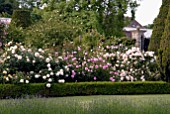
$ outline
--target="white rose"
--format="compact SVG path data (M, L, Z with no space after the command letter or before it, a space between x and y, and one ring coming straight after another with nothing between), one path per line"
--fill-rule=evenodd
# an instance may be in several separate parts
M51 86L50 82L49 84L48 82L46 85L47 88L50 88Z
M48 68L48 71L52 71L52 68Z
M32 63L35 63L37 61L33 60Z
M51 71L50 75L54 75L53 71L52 73Z
M45 75L49 78L50 76L50 74Z
M27 85L29 82L29 80L26 80Z
M41 55L37 52L36 51L34 55L36 56L34 57L39 57Z
M45 76L43 76L44 81L47 77Z
M60 72L58 72L57 71L56 76L59 76L60 74Z
M32 50L30 49L28 49L28 52L32 52Z
M60 56L57 58L62 60L63 59L62 56Z
M9 79L10 78L6 77L6 81L9 81Z
M26 61L29 62L30 62L30 59L27 58Z
M40 76L41 75L37 74L36 73L35 78L39 78Z
M20 83L23 83L24 81L24 79L20 79Z
M16 44L13 48L14 50L18 48Z
M52 79L50 78L49 77L48 82L52 82Z
M48 62L47 67L50 68L51 66L50 62L49 64Z
M12 50L11 53L14 54L15 52L15 50Z
M46 61L48 64L50 62L50 58L46 58L45 62Z
M30 74L34 74L34 71L30 71Z
M65 83L65 80L63 79L59 79L58 82L61 83Z
M40 48L37 50L42 53L45 53L43 52L45 51Z
M4 69L3 74L7 74L7 70L6 72Z
M21 60L22 58L22 56L18 55L18 60Z

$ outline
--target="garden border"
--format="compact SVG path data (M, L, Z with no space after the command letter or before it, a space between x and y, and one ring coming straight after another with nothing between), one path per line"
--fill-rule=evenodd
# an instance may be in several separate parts
M44 83L23 84L0 84L0 98L15 98L27 96L31 96L50 97L69 96L96 95L129 95L148 94L170 94L170 83L162 82L150 82L146 81L148 82L86 82L66 83L53 83L51 87L52 88L47 88Z

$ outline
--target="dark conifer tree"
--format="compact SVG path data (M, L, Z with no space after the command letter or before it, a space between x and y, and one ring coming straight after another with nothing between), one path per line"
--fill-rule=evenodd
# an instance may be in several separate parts
M169 12L167 18L165 22L165 27L162 38L161 39L160 44L160 48L158 52L158 64L160 68L162 76L162 79L168 81L166 82L170 82L170 9L169 7Z
M158 50L160 46L160 42L162 35L164 31L165 25L165 21L168 14L169 4L170 6L170 0L162 0L162 5L160 9L160 11L157 17L154 21L153 33L151 37L149 47L148 49L151 51L153 51L157 54L158 54Z

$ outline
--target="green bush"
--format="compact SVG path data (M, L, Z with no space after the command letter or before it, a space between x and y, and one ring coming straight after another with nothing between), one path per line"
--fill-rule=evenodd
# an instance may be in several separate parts
M71 40L72 42L73 38L74 38L78 36L77 32L78 32L76 26L74 29L74 26L62 21L57 17L60 16L56 14L53 18L51 14L48 18L47 18L43 20L39 21L36 23L27 28L27 30L25 32L26 36L25 40L25 44L33 47L42 48L53 48L58 46L62 46L64 40ZM33 28L35 29L32 29Z
M25 28L31 25L31 14L30 13L32 12L25 10L15 10L13 13L12 18L12 22L16 23L16 26L19 26Z
M95 48L88 51L84 48L80 46L76 47L71 50L63 50L62 53L55 52L55 54L46 49L31 49L24 46L18 43L14 43L10 42L5 45L4 51L1 56L1 60L0 69L3 72L0 72L0 83L37 83L50 82L46 84L50 87L53 82L57 83L61 79L66 82L102 81L139 81L139 80L143 81L147 80L148 81L159 80L159 72L157 72L157 68L155 58L153 52L141 52L137 47L128 48L122 44L117 45L113 45L101 46Z
M63 58L54 58L54 57L48 50L44 50L40 48L38 49L32 49L25 47L22 45L18 43L14 44L11 42L9 42L4 49L4 51L2 55L0 57L1 58L0 71L3 71L1 72L0 73L0 83L27 83L31 82L31 83L45 82L45 80L48 80L50 82L54 81L58 81L59 77L54 75L58 72L62 73L63 79L64 77L64 66L62 61L60 60Z
M91 30L88 32L76 38L75 38L73 42L75 46L81 46L85 49L89 51L92 49L94 49L98 47L100 43L101 40L105 38L104 36L99 34L97 31L98 30L92 30L94 29Z
M12 22L14 23L11 23L7 29L7 34L5 40L4 38L4 43L7 43L11 41L16 42L18 42L19 43L24 41L25 37L24 29L22 27L18 27L17 28L16 23Z
M10 98L23 97L28 95L33 96L49 97L68 96L90 95L121 95L140 94L169 94L170 92L170 85L169 83L161 82L114 82L116 83L110 82L82 82L80 83L71 83L57 84L53 84L51 88L46 88L43 83L35 84L27 84L29 85L21 84L16 85L12 84L1 84L0 87L0 98Z

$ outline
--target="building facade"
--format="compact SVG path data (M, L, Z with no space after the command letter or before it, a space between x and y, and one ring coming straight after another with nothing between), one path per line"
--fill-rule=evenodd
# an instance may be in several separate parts
M128 26L123 28L123 30L127 38L134 39L136 40L135 46L140 48L142 50L147 51L148 49L149 42L152 34L152 29L148 29L144 27L139 23L135 20L133 20Z

